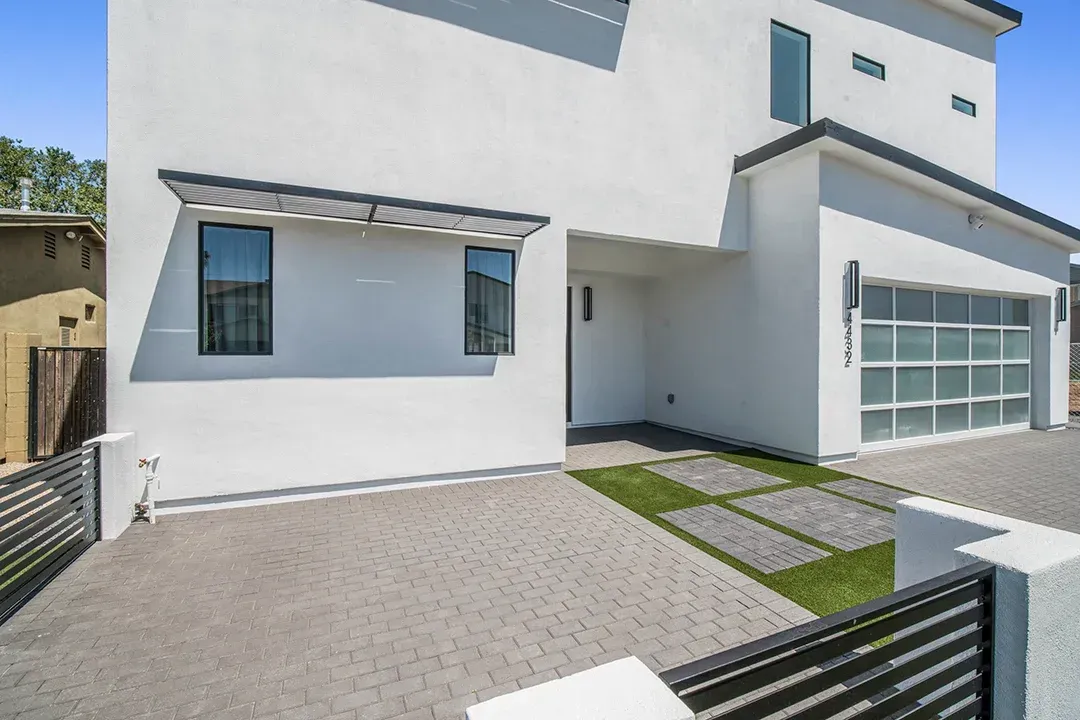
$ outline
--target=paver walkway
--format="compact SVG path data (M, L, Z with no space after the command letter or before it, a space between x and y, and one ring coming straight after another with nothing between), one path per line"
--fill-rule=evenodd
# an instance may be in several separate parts
M732 501L731 504L832 546L849 551L887 541L895 537L895 515L809 487L791 489Z
M800 565L829 556L829 553L726 509L711 504L659 514L659 517L707 543L765 573L770 573Z
M18 720L97 720L206 718L210 720L289 720L463 717L464 708L475 702L634 653L655 670L685 662L811 618L807 611L562 473L179 516L131 528L118 541L97 544L0 629L0 717Z
M566 460L563 466L563 470L578 470L611 467L702 455L732 450L737 448L721 442L645 423L618 426L583 428L572 428L567 430Z
M664 464L646 466L645 469L710 495L721 495L786 484L786 480L733 463L712 457L687 460Z
M915 496L908 492L894 489L863 480L853 478L820 484L819 488L824 488L850 497L895 509L898 502Z
M1080 533L1080 430L1068 429L1054 432L1032 431L866 455L856 461L832 465L838 470L906 489L910 491L1065 530Z

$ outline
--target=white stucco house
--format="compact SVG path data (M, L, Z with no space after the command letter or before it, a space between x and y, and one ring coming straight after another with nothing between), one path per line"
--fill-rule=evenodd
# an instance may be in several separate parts
M111 0L109 4L109 216L108 421L111 431L136 431L141 454L161 453L159 500L165 508L391 482L480 477L557 469L564 458L566 427L647 421L819 463L847 460L863 452L1033 428L1051 431L1067 423L1069 256L1080 251L1080 230L996 193L996 37L1021 25L1021 14L992 0L513 0Z

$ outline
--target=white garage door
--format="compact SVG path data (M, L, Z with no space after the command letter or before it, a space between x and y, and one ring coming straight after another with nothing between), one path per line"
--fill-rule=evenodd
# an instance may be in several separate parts
M988 433L1005 428L1030 427L1030 316L1028 300L865 285L862 306L861 388L862 406L861 421L863 449L874 449L915 444L942 436L952 437Z

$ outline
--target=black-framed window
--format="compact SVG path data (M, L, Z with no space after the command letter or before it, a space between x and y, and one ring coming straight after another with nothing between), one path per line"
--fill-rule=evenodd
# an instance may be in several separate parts
M952 95L952 108L957 111L963 113L972 117L976 117L977 112L977 108L975 103L955 95Z
M853 69L880 80L886 80L885 65L853 52Z
M514 291L515 251L478 247L465 247L465 354L470 355L493 355L512 354L514 349L514 324L515 302Z
M212 223L199 223L199 298L200 354L239 355L267 355L272 353L272 228Z
M786 25L773 21L771 27L771 116L775 119L802 126L808 125L810 121L810 36Z

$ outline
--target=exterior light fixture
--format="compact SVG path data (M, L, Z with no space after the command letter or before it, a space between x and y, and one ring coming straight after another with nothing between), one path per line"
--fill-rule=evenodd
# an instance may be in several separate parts
M593 290L591 286L585 286L583 289L583 305L584 321L591 321L593 318Z
M1069 289L1066 287L1059 287L1056 292L1057 314L1056 318L1058 322L1066 322L1068 319L1068 295Z
M844 283L844 306L847 311L859 308L861 303L861 279L860 264L858 260L847 261L845 266Z

